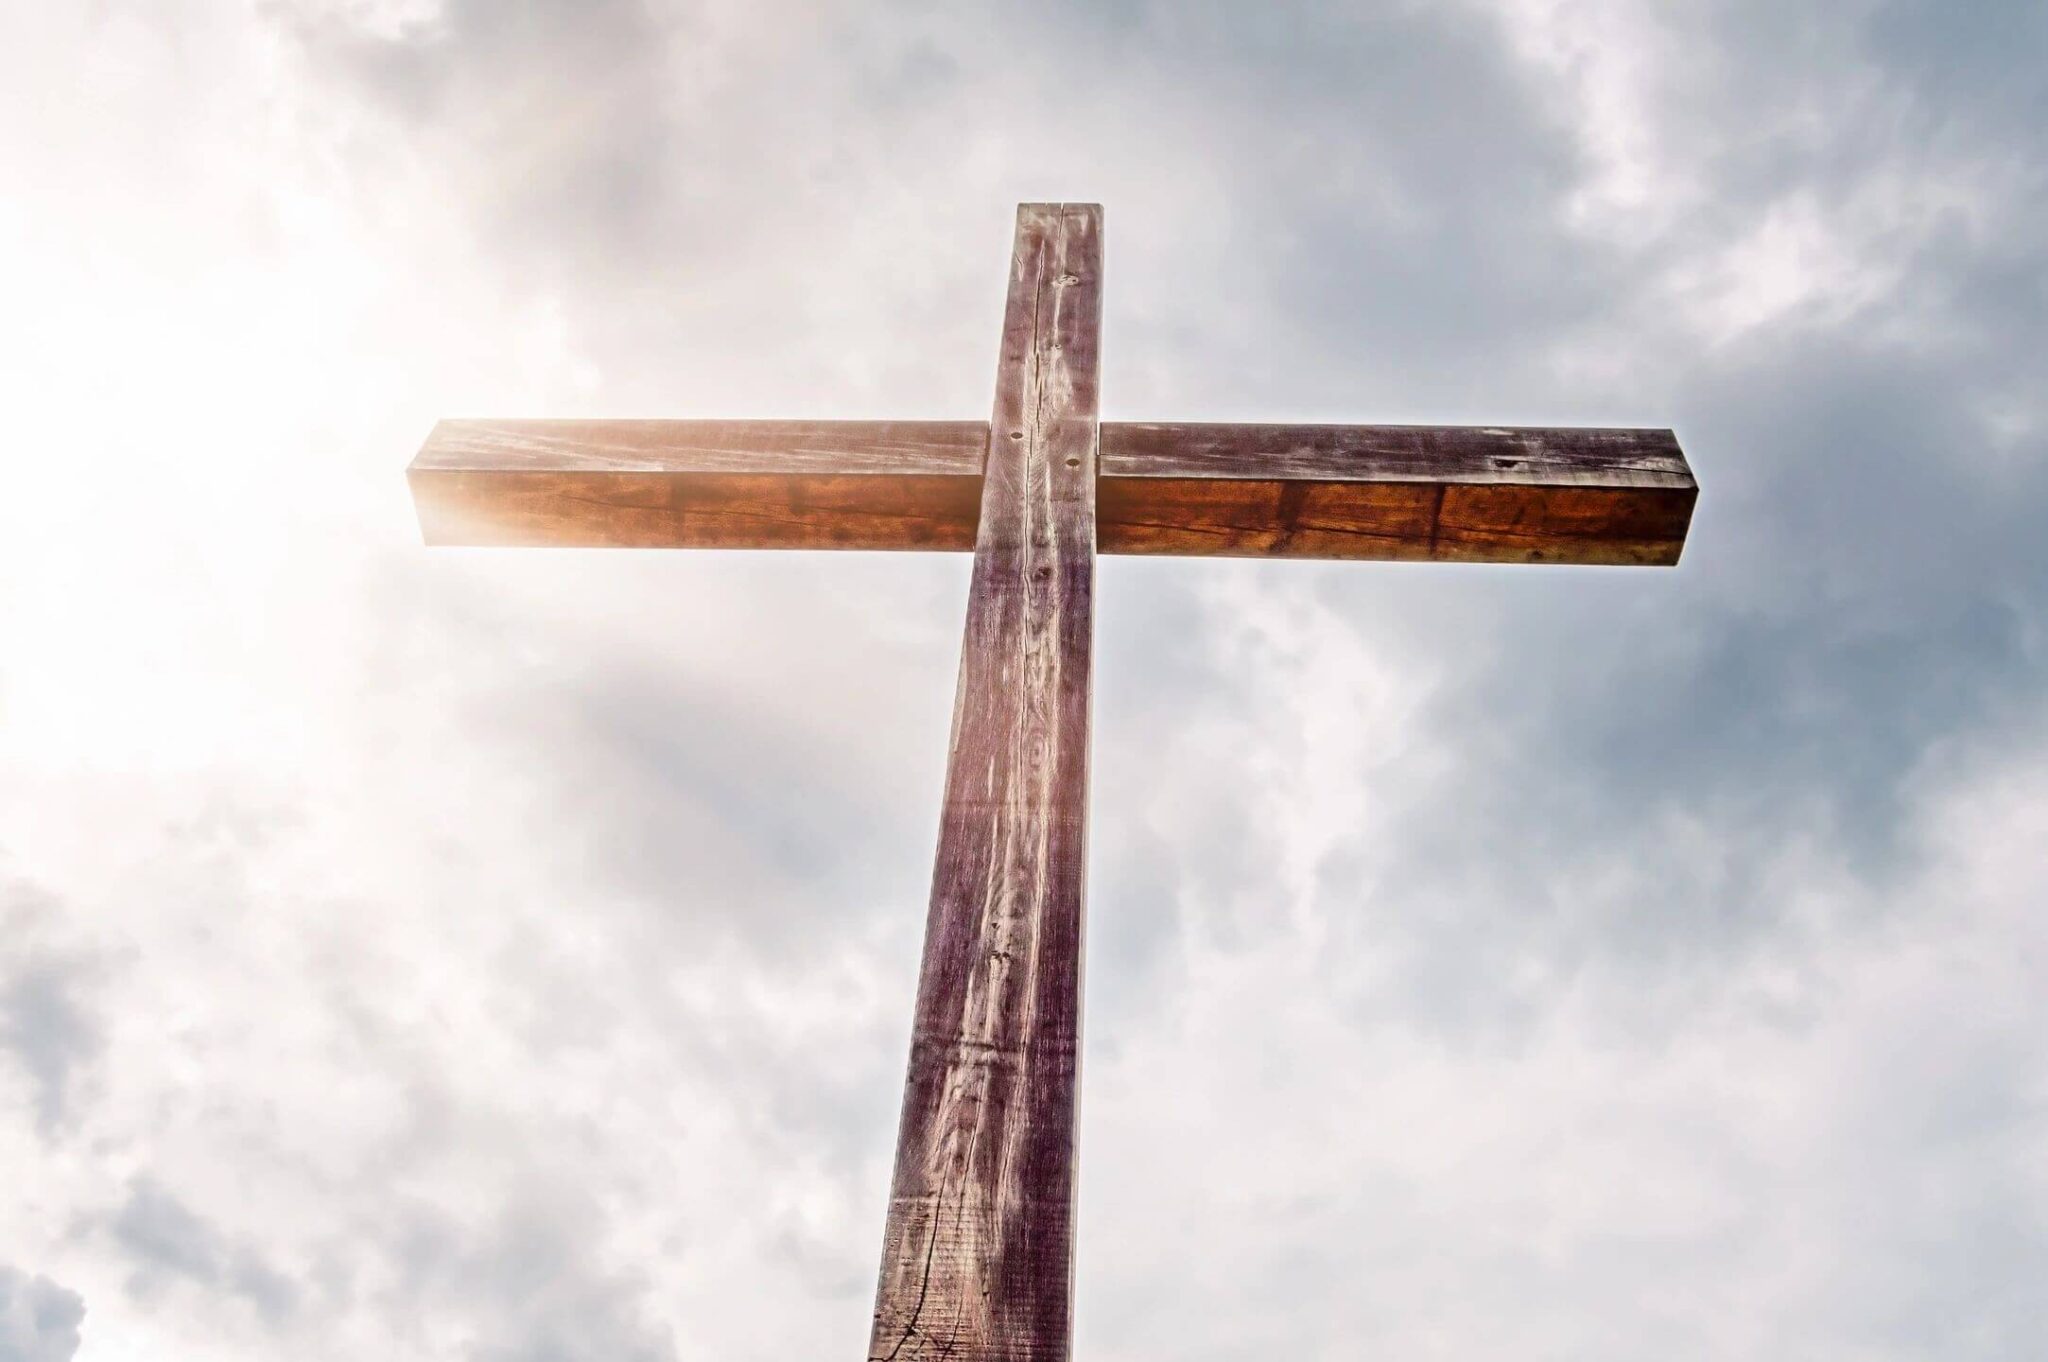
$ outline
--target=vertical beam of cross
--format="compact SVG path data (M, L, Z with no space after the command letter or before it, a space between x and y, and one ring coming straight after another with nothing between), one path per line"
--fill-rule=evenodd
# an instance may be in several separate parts
M1046 1362L1069 1356L1075 1156L1095 532L1101 249L1100 206L1023 204L1018 214L941 824L869 1359L873 1362L936 1358Z

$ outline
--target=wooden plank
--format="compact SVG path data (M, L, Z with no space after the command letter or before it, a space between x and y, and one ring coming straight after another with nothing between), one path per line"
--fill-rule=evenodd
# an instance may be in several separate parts
M1698 489L1670 430L1112 423L1103 425L1099 534L1103 553L1366 559L1669 565L1679 560Z
M1103 423L1102 468L1105 478L1403 482L1666 488L1693 486L1693 478L1672 432L1665 429L1181 423Z
M975 540L986 422L550 420L452 420L438 423L407 472L426 542L437 545L534 545L576 547L969 549Z
M1094 548L1101 254L1100 209L1092 205L1021 205L1018 218L935 871L869 1359L1063 1362L1070 1348L1076 1079L1078 1060Z
M1698 489L1669 430L1108 423L1101 425L1100 550L1107 553L1669 565L1679 560ZM973 544L986 425L978 422L604 421L449 421L438 425L409 472L428 543L652 547L966 549Z
M870 475L887 476L950 475L980 478L988 425L981 421L550 419L456 420L439 421L414 461L412 470L461 470L691 474Z

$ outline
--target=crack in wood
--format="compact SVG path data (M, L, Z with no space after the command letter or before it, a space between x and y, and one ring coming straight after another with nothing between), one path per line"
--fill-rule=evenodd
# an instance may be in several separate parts
M1094 463L1100 221L1094 208L1026 206L1020 213L987 459L942 825L888 1230L869 1353L878 1360L953 1357L975 1362L1059 1362L1069 1352L1074 1088L1078 1035L1094 478L1068 472Z

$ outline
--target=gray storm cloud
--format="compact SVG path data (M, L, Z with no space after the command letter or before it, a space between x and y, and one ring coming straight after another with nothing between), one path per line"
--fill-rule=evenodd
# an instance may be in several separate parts
M2048 827L2048 419L2036 371L2048 338L2048 19L2037 5L1548 4L833 6L301 3L32 8L4 20L0 284L15 301L0 360L22 392L0 536L0 943L1 1356L779 1357L856 1346L870 1306L966 578L960 558L446 552L419 549L400 470L433 418L464 414L974 417L986 410L1013 203L1071 196L1107 204L1106 417L1674 425L1704 487L1687 561L1674 572L1107 560L1101 572L1077 1347L1087 1357L2038 1358L2048 1347L2034 1285L2048 1275L2042 899Z

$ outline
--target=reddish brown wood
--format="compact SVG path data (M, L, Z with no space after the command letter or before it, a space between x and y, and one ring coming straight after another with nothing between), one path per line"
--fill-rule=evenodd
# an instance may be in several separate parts
M1689 525L1697 488L1675 440L1668 430L1367 426L1213 425L1132 423L1103 426L1099 519L1100 547L1106 553L1663 565L1677 562Z
M408 471L425 538L429 544L621 547L967 549L973 545L987 427L984 422L463 420L439 422Z
M1100 427L1099 549L1109 553L1665 565L1678 560L1697 490L1669 430L1107 423ZM537 544L634 547L966 549L974 543L986 425L978 422L461 421L439 424L409 471L427 540L439 544Z
M946 787L870 1353L872 1361L1054 1362L1070 1353L1076 1085L1078 1061L1094 548L1101 244L1098 206L1022 205L1019 213Z

